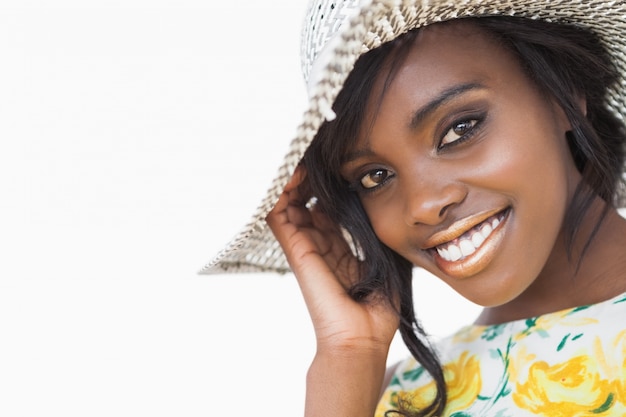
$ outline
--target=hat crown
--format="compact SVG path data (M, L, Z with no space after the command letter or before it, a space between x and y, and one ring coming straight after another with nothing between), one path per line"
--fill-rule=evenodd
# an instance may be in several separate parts
M304 79L308 83L310 78L313 66L322 51L329 42L332 39L339 33L342 26L353 15L358 12L361 0L310 0L307 9L302 27L301 42L301 67Z

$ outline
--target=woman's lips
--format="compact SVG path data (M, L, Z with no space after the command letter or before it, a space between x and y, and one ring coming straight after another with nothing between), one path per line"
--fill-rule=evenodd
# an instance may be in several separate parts
M451 240L435 246L431 249L437 266L446 274L455 278L464 278L474 275L486 267L492 260L504 234L504 225L508 219L510 210L506 209L490 216L469 229L459 236Z
M477 225L454 240L438 246L435 248L440 256L447 261L457 261L474 253L490 236L494 229L496 229L504 215L504 212L490 217L481 223Z

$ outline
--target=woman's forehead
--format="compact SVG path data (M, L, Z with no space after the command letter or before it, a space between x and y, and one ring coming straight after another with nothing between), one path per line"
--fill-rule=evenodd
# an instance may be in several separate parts
M396 90L402 91L406 97L408 92L417 100L429 100L447 90L454 89L461 85L478 84L489 87L513 81L517 83L530 81L519 63L519 59L490 33L468 20L434 24L420 30L408 49L406 56L398 60L391 54L383 71L378 75L368 106L368 112L370 116L377 114L387 97Z
M515 54L485 30L468 21L437 24L421 29L410 45L405 56L396 60L391 54L384 69L378 75L367 103L365 114L355 142L346 150L348 154L356 148L366 145L374 131L400 125L410 126L422 114L435 114L428 109L441 108L441 103L467 95L490 97L490 100L513 102L520 91L537 91L534 83L526 73ZM386 121L382 124L378 123L382 118Z
M488 66L483 64L483 60L488 60L490 65L495 61L509 62L513 59L517 63L512 52L505 47L503 43L496 40L494 35L474 22L472 18L456 21L437 23L421 29L413 41L406 59L403 61L404 66L412 65L412 72L416 69L444 68L448 66L461 74L476 68L488 70Z

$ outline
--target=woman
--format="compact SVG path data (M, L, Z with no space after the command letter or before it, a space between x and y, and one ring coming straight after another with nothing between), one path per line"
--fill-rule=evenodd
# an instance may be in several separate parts
M295 146L306 151L301 163L275 203L266 201L260 212L272 208L266 219L301 287L316 331L317 351L307 379L306 416L425 415L622 415L626 410L626 328L619 319L626 311L626 221L616 212L624 163L624 62L618 46L624 44L625 29L584 19L586 5L577 3L475 2L451 11L452 5L375 2L353 9L358 11L329 49L320 52L312 69L312 108L327 119L319 128L308 113ZM416 266L428 270L469 300L485 307L476 321L432 347L414 314L410 271ZM385 373L386 357L391 340L398 327L413 357ZM626 4L603 2L594 12L623 20ZM342 5L332 1L328 8L313 6L311 24L319 33L323 12L336 12ZM351 36L362 33L370 52L354 54L355 64L350 63ZM331 73L347 61L346 79ZM272 265L247 256L248 264ZM464 12L472 19L451 19ZM228 264L221 254L216 263ZM553 22L555 15L568 24Z

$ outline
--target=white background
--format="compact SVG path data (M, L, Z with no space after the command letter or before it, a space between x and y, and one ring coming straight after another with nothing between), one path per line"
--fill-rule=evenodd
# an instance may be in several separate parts
M299 32L305 6L304 0L240 1L145 0L1 1L0 6L0 416L189 416L264 415L292 417L302 414L305 372L314 352L312 329L292 275L201 276L196 273L245 224L268 187L307 102L299 64ZM438 337L471 320L478 310L430 276L417 276L416 306L425 328ZM390 362L405 356L402 344L394 341Z

